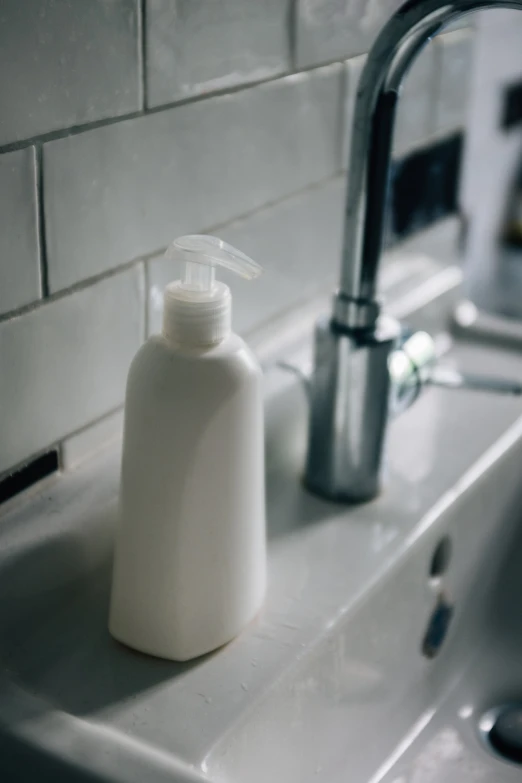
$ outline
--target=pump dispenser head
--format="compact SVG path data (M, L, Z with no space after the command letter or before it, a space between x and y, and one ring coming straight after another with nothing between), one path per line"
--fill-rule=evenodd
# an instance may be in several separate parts
M216 237L208 235L186 235L175 240L168 248L165 254L167 258L180 261L184 264L182 279L173 282L166 286L164 300L163 336L177 344L195 347L217 344L227 337L231 330L231 295L228 286L215 280L215 267L220 266L234 272L245 279L254 279L261 274L262 268L242 252Z

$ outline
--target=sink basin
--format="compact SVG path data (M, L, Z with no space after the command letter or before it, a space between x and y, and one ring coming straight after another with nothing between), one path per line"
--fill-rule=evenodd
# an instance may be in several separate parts
M266 374L269 587L264 610L240 637L219 651L192 662L177 664L135 653L112 640L106 628L113 530L118 486L119 450L116 446L5 510L0 520L0 756L2 780L40 780L265 782L422 783L520 780L520 768L497 757L487 747L478 728L480 716L495 705L522 698L522 612L519 607L522 590L522 404L520 400L430 388L412 408L390 424L385 491L372 503L352 508L325 502L307 493L300 481L305 445L307 404L303 386L294 376L273 366ZM522 377L522 358L515 352L457 342L447 359L466 370ZM452 286L434 286L432 297L418 297L411 321L433 327L433 299ZM285 350L285 360L306 364L309 341L304 334Z
M313 501L320 527L307 529L308 562L323 558L329 584L317 581L312 601L342 582L347 593L364 570L374 578L332 617L326 605L322 632L249 714L210 753L205 762L218 780L338 781L404 783L462 783L466 781L519 781L522 769L495 757L482 740L478 725L481 715L493 706L522 699L522 610L518 607L522 588L522 423L520 402L477 395L444 393L429 393L391 429L387 493L373 504L342 513ZM511 375L522 372L522 360L515 355L501 355L470 346L457 346L449 360L472 371L488 369ZM497 417L509 417L516 414L502 435L483 450L453 484L447 480L475 438L488 439L486 431ZM427 631L441 601L451 609L447 634L434 658L422 654ZM428 503L426 495L440 479L445 483ZM291 535L285 545L295 552ZM373 567L366 570L369 558L374 558ZM297 518L288 512L283 519Z

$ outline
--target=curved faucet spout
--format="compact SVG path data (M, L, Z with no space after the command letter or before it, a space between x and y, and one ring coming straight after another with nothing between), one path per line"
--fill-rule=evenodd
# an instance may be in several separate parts
M383 449L389 415L390 365L400 334L399 324L379 314L379 306L376 296L376 280L381 253L395 112L403 78L423 46L446 25L475 10L503 7L522 10L522 0L409 0L395 14L383 29L369 53L357 94L350 158L343 258L340 288L335 296L333 317L317 322L315 337L315 368L308 385L310 412L305 483L313 493L338 501L360 502L373 498L379 492ZM419 367L416 361L412 366L415 379L420 380ZM498 381L489 379L488 387L500 390Z
M376 300L376 281L382 246L395 112L403 79L409 68L427 42L448 24L473 11L490 8L512 8L522 10L522 0L409 0L394 15L384 27L369 53L361 78L355 107L349 165L350 174L346 202L345 228L340 286L335 303L334 319L338 326L346 328L373 328L380 310Z

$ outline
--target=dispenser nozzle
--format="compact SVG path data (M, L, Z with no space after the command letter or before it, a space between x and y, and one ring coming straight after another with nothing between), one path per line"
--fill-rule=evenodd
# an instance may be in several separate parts
M221 266L246 279L256 278L261 274L262 268L245 254L216 237L208 235L187 235L179 238L170 244L165 254L167 258L184 262L184 270L181 280L175 281L166 287L164 301L163 334L173 342L194 346L213 345L223 340L231 332L231 297L229 289L224 283L215 281L215 266Z
M220 266L234 272L245 279L254 279L261 274L262 268L244 253L218 238L210 235L187 235L179 238L170 244L165 254L167 258L184 262L185 266L181 284L182 289L201 292L212 291L215 281L215 267Z

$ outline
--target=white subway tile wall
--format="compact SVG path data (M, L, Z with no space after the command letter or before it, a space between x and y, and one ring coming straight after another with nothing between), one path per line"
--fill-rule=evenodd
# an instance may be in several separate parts
M243 0L223 0L217 3L206 0L146 0L147 61L147 106L157 106L241 84L263 80L288 71L290 64L290 39L287 33L287 21L291 12L292 0L259 0L247 2Z
M37 187L37 178L35 148L31 146L22 149L0 155L0 314L28 304L40 298L42 294L38 232Z
M128 367L144 336L144 286L142 265L138 265L56 300L45 303L39 308L0 323L0 473L36 452L42 450L118 406L123 398Z
M139 110L142 102L139 63L139 0L1 0L0 10L0 145L53 131Z
M233 281L235 325L244 334L335 283L340 249L349 134L357 84L365 54L383 23L400 3L396 0L156 0L3 0L0 4L0 426L0 475L56 443L61 447L64 467L71 467L116 430L111 416L122 405L128 364L147 333L160 328L162 287L177 271L160 255L169 241L180 233L212 231L243 248L266 266L266 275L252 285ZM438 132L449 132L462 124L461 99L467 90L473 35L465 28L431 45L408 78L399 111L395 148L401 154Z
M111 269L131 259L157 251L179 234L210 227L297 191L340 171L342 71L340 64L266 83L251 89L192 103L43 144L44 194L50 290L54 292Z
M296 0L296 62L298 67L308 67L335 60L343 59L367 52L384 24L396 9L403 4L404 0Z

